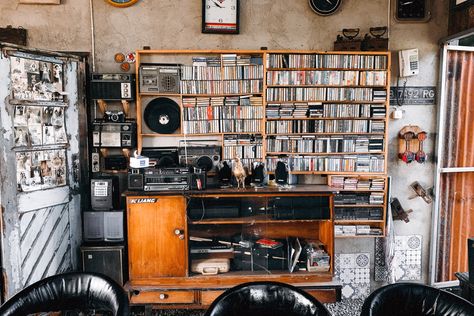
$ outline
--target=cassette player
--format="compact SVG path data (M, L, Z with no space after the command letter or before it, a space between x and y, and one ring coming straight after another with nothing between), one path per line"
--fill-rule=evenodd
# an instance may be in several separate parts
M142 64L139 69L139 73L140 83L139 81L140 92L148 92L171 93L179 93L180 89L180 64Z
M136 146L136 122L132 121L120 122L110 122L102 120L97 120L92 123L93 137L93 147L109 147L128 148L132 148Z
M206 188L206 173L198 169L192 172L187 168L177 167L175 168L146 168L143 173L144 183L143 191L155 191L178 190L202 190Z

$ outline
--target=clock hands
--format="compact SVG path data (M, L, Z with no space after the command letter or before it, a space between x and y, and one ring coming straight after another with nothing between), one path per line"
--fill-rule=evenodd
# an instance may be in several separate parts
M212 0L212 1L214 4L216 6L220 8L226 8L224 7L216 2L217 1Z

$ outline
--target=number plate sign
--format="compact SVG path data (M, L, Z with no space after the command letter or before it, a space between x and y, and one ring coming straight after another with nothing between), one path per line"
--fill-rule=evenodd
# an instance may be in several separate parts
M401 87L398 88L398 101L402 102L403 99L403 105L436 105L436 87L432 86L414 86L412 87L407 87L404 89ZM396 97L397 87L390 87L390 105L394 106L398 105ZM403 95L403 89L404 91L404 98Z

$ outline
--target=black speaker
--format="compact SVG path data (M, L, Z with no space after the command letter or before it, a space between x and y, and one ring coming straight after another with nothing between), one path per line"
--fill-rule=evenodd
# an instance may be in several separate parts
M180 125L180 107L176 101L170 98L164 97L160 97L152 100L146 105L144 110L143 117L144 122L149 129L153 132L161 134L173 134L179 129Z
M252 182L256 184L257 185L263 185L265 180L265 168L263 163L259 163L254 169L252 173Z
M86 272L94 272L104 274L112 278L118 283L122 285L124 284L123 261L123 257L124 246L108 246L106 247L81 247L82 261L82 269Z
M222 186L229 186L232 178L232 170L227 161L223 161L222 165L218 170L218 176L219 184Z
M281 161L278 161L276 166L275 173L275 180L277 184L284 185L288 183L288 171L287 167L285 163Z
M472 238L468 238L468 264L469 276L469 280L471 284L474 283L474 237Z
M143 190L144 186L144 179L143 175L140 171L139 169L131 169L131 170L128 175L128 189L131 190Z

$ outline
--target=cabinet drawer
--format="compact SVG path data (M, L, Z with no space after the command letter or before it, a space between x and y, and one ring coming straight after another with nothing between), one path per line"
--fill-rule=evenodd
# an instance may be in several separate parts
M195 295L194 291L180 291L155 290L151 291L142 291L137 294L133 294L130 300L132 304L174 304L178 303L183 304L190 304L195 303Z
M201 291L201 305L206 306L211 305L214 300L221 294L225 291L223 290L216 290L204 291L205 290Z

